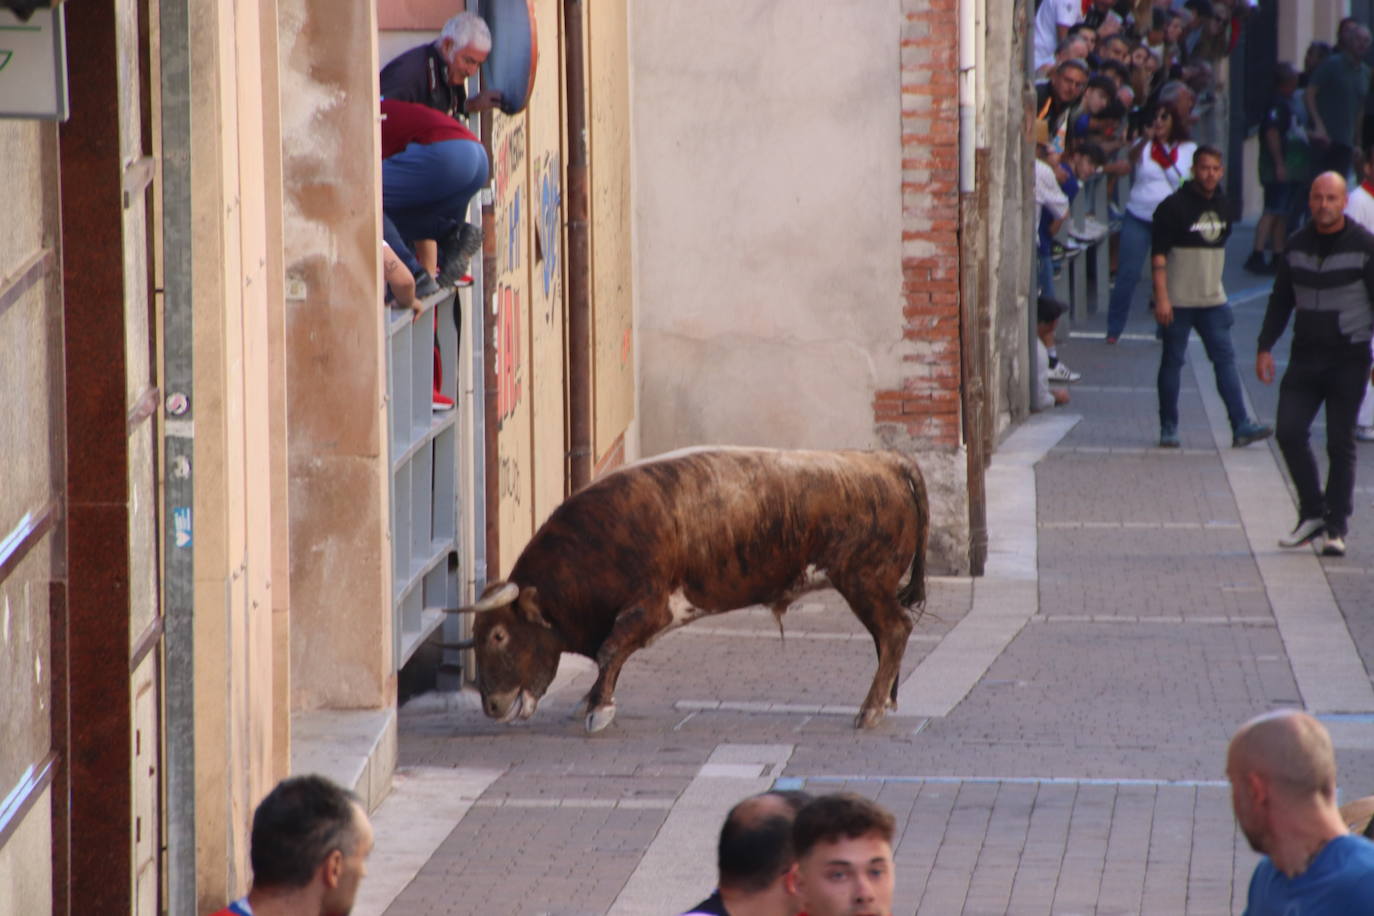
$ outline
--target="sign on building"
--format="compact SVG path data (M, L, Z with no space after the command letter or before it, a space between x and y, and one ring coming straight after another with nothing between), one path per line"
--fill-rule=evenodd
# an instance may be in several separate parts
M24 22L8 9L0 9L0 117L57 120L65 121L69 115L66 72L65 23L63 6L52 9L38 9Z

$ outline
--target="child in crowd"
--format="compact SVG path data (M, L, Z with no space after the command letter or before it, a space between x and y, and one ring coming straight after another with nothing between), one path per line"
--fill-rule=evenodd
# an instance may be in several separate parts
M1063 303L1051 297L1042 295L1037 302L1037 325L1035 379L1032 409L1038 412L1054 406L1062 406L1070 401L1069 392L1062 388L1050 388L1051 370L1049 360L1049 351L1054 346L1057 321L1066 309Z

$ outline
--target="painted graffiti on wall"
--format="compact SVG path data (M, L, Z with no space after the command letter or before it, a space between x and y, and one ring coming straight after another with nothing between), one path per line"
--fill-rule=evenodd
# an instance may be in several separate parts
M496 350L497 372L497 420L499 428L514 414L522 399L523 389L522 332L521 324L522 312L519 291L503 284L497 289L497 331Z
M526 153L526 139L524 130L522 126L507 133L496 154L495 178L497 199L503 200L507 197L506 192L513 179L520 179L524 177L515 174L523 167Z
M557 153L550 153L544 157L539 169L537 179L539 198L538 206L539 210L535 225L538 249L537 256L542 262L543 291L548 305L544 316L546 322L552 322L553 314L552 304L559 274L560 229L561 217L560 158Z
M520 471L520 462L510 455L501 455L499 459L499 492L502 500L507 500L517 506L521 504Z
M499 203L497 210L497 247L498 271L502 274L518 269L521 265L522 205L525 194L523 169L526 155L526 138L524 129L516 129L505 135L497 150L495 174L496 196Z

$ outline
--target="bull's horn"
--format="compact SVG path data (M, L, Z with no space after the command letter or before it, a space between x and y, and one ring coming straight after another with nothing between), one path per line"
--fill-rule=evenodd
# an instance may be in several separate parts
M455 650L459 651L472 649L476 646L473 638L456 642L442 643L438 643L437 647L443 650Z
M519 587L512 583L503 583L498 589L480 599L474 605L453 609L445 609L449 613L478 613L493 610L510 605L519 597Z

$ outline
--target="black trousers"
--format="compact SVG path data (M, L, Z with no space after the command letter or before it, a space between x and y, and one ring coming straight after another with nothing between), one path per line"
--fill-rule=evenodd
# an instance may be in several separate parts
M1323 518L1331 533L1345 536L1352 508L1356 454L1355 425L1371 366L1369 351L1350 350L1337 354L1294 354L1280 384L1276 423L1276 438L1298 494L1300 519ZM1318 411L1324 404L1326 411L1326 435L1329 468L1325 493L1321 488L1318 468L1309 441L1309 431Z

